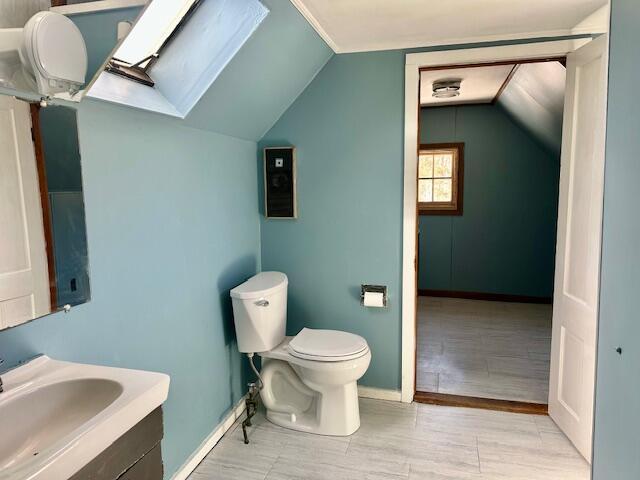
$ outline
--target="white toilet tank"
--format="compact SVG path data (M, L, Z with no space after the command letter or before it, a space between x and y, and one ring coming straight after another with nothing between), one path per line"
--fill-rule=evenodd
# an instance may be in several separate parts
M287 292L288 280L285 274L278 272L261 272L230 291L232 299L235 327L239 351L243 353L257 353L271 350L281 343L285 337L287 306Z

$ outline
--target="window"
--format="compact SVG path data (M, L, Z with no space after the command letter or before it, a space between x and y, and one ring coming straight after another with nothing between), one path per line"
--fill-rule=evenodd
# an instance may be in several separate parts
M449 144L429 144L420 146L418 161L418 211L420 215L462 215L463 152L464 148L464 143L453 143Z
M168 42L199 4L200 0L153 0L146 8L143 15L139 18L131 32L123 41L118 48L114 56L108 63L106 69L110 72L138 82L148 86L154 86L154 81L148 76L148 71L158 57L162 48Z
M270 11L258 0L154 0L148 5L120 45L104 71L97 76L87 93L89 97L173 116L184 119L235 56L259 27Z

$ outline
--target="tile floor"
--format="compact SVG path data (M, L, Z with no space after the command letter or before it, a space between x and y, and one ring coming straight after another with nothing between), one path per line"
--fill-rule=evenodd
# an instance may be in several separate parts
M419 297L418 306L417 390L421 391L540 403L547 403L548 391L552 309L550 305L544 305L427 297Z
M326 437L292 431L270 424L260 412L250 432L250 445L243 445L241 426L236 423L191 475L188 480L475 480L588 480L590 475L588 465L548 417L481 410L360 399L361 429L350 437Z

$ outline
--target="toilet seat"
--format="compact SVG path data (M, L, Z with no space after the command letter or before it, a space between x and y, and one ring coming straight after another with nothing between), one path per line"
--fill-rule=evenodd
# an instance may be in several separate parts
M43 77L54 80L72 81L80 84L84 83L87 64L86 59L87 55L83 37L77 27L66 17L43 11L35 15L25 26L24 32L26 52L32 61L31 65L36 68ZM60 45L64 45L64 49L60 49Z
M346 332L333 330L326 330L303 328L288 344L288 350L291 355L297 358L314 361L323 362L334 362L345 361L359 358L367 354L369 348L365 339L358 335Z

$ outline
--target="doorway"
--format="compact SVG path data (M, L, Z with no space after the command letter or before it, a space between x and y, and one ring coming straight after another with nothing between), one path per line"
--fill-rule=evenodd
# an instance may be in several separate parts
M590 462L593 418L593 396L595 380L595 353L597 322L598 281L601 226L606 104L606 85L608 38L604 35L596 39L580 39L407 55L405 70L405 162L403 228L402 400L408 402L414 400L416 381L416 361L418 292L417 243L417 205L418 185L420 69L436 67L449 68L481 63L485 64L567 57L567 95L565 100L560 177L556 258L554 273L553 309L549 391L549 415L585 457Z
M547 412L552 323L552 305L563 106L566 76L565 57L550 59L476 64L463 67L420 69L420 97L418 175L418 284L416 394L420 400L451 402L450 396L462 396L469 404L493 405L495 409Z

